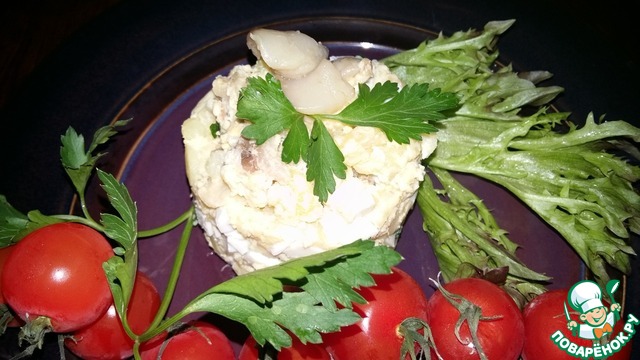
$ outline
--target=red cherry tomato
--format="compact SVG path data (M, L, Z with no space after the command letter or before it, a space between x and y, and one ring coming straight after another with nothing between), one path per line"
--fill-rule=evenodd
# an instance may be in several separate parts
M314 344L310 343L304 344L296 337L292 335L293 342L291 347L283 348L277 353L277 360L331 360L330 355L322 344ZM249 336L244 343L239 355L238 360L259 360L259 346L253 337Z
M235 354L230 341L222 331L212 324L202 321L195 320L188 323L184 330L169 338L163 343L157 344L149 349L144 349L141 353L142 360L208 360L212 359L221 360L235 360Z
M481 308L483 317L488 320L480 320L477 331L480 344L488 359L514 360L518 359L524 343L524 325L521 311L513 299L500 287L486 280L475 278L461 278L442 285L446 291L459 295ZM473 346L472 339L467 322L463 323L460 329L461 342L456 338L455 329L460 313L445 297L439 289L432 296L429 300L429 314L428 323L433 335L435 345L440 355L445 359L454 359L458 360L469 359L477 360L479 356L477 348Z
M0 322L0 329L2 326L13 327L18 327L22 325L23 321L19 318L15 317L13 313L6 303L3 295L1 285L0 287L0 319L2 319ZM0 279L1 279L4 266L5 262L9 255L13 250L14 246L8 246L0 249Z
M114 305L112 304L100 319L88 326L73 333L73 338L65 338L65 346L84 360L118 360L127 358L133 355L133 349L134 341L128 336L123 327ZM127 321L132 331L138 335L143 333L149 326L153 320L160 306L161 300L159 293L150 279L143 272L138 272L136 278L131 298L128 306ZM153 344L161 342L163 337L152 340Z
M50 318L52 330L56 332L70 332L90 324L98 319L105 312L112 300L111 293L102 266L113 254L112 248L108 241L97 231L84 225L73 223L59 223L43 227L29 234L16 244L3 269L1 288L6 301L19 317L26 321L42 316Z
M8 246L6 247L0 248L0 278L1 278L6 260L8 258L12 251L14 247L12 246ZM5 302L1 286L0 288L0 303L4 304Z
M354 310L362 316L361 320L351 326L343 327L340 331L323 335L323 341L334 360L357 359L362 360L373 359L377 360L390 359L396 360L400 357L403 338L398 332L399 325L408 317L414 317L427 321L427 298L422 288L409 274L397 268L393 268L393 273L388 275L373 275L377 285L357 291L369 302L365 304L354 304Z
M557 331L561 331L563 335L573 343L579 346L592 347L592 340L575 337L567 327L567 321L563 305L567 301L568 289L556 289L540 294L528 303L523 310L525 329L525 341L522 356L523 360L545 359L552 360L573 360L577 358L568 354L557 346L550 337ZM606 359L615 360L631 359L632 344L628 342L621 350ZM623 330L624 322L622 318L614 325L613 334L618 334ZM570 318L580 324L579 314L568 305Z

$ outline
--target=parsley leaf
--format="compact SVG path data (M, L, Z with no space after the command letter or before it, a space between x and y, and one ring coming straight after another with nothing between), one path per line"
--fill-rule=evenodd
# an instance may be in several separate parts
M307 181L314 181L314 194L318 196L321 202L326 202L330 193L334 192L336 183L333 175L341 179L346 178L346 166L344 163L344 157L321 120L315 119L311 134L312 141L309 149L307 163Z
M256 77L248 79L248 86L242 89L239 97L237 109L237 117L248 120L253 123L242 130L242 135L250 139L254 139L258 145L263 144L266 140L284 130L291 128L294 122L299 122L303 121L303 115L297 111L285 96L280 85L279 81L269 74L264 78L258 78Z
M120 246L113 249L118 256L113 256L103 265L114 299L114 303L119 313L123 314L132 292L138 259L137 237L138 233L137 208L124 184L120 183L114 176L99 169L95 169L110 203L119 215L101 213L101 221L104 226L104 233L110 238L116 241Z
M390 141L394 141L401 144L408 144L410 139L421 140L421 135L438 131L429 121L440 120L445 117L442 112L458 106L458 100L454 93L442 92L438 89L429 90L429 85L425 83L415 84L410 86L406 86L399 91L398 84L388 81L384 83L378 83L371 89L365 84L359 84L359 96L337 115L323 115L324 118L338 120L344 123L355 126L367 126L376 127L382 130Z
M283 162L288 163L292 162L296 163L301 159L307 162L309 148L311 144L311 139L309 135L307 127L303 121L296 121L292 123L288 133L283 142L283 148L281 158Z
M14 208L7 200L5 196L0 194L0 248L16 243L27 234L45 225L62 221L49 216L44 215L40 212L36 210L31 211L26 215Z
M333 310L337 309L336 302L347 308L351 308L351 302L365 303L365 299L351 288L357 288L374 286L376 281L368 274L388 274L391 267L397 265L402 259L401 255L391 248L384 246L370 246L366 251L366 256L353 257L344 262L325 268L323 272L315 272L307 276L306 283L301 286L306 292L311 294L325 306ZM350 269L359 269L354 272Z
M351 310L351 300L364 302L352 288L375 285L369 274L387 274L402 260L402 256L393 249L386 246L378 246L371 240L359 240L335 249L289 261L279 265L258 270L232 278L211 288L195 299L181 311L180 315L205 311L219 314L246 325L261 346L268 341L277 349L291 345L291 339L284 329L288 330L303 341L315 343L321 342L320 333L337 331L341 327L355 323L361 317ZM283 282L296 284L301 283L302 292L283 292ZM341 309L337 309L334 299L345 306Z
M369 126L381 129L389 140L408 145L410 139L421 140L421 135L438 131L431 121L443 120L445 111L456 108L459 104L455 94L442 92L438 89L430 90L428 84L417 84L398 89L398 84L392 82L378 83L371 89L365 84L359 84L359 96L338 114L322 114L308 115L313 121L311 136L304 121L305 115L298 112L286 97L278 80L268 73L265 78L249 78L246 86L241 91L237 106L237 117L252 122L241 131L244 137L255 140L258 145L262 144L268 139L283 131L287 131L283 144L281 158L284 163L297 162L301 159L307 163L307 180L314 183L314 193L323 204L335 189L336 177L342 179L346 178L346 167L342 153L322 122L327 119L336 120L352 126Z
M118 182L112 175L96 168L98 176L102 183L102 187L107 194L110 203L114 208L118 212L119 216L106 213L101 214L101 219L104 226L104 232L110 238L116 241L126 249L134 247L137 235L137 208L127 189L123 184Z
M283 92L279 82L270 73L264 78L248 78L248 86L242 89L238 102L236 117L248 120L253 123L243 129L242 135L250 139L254 139L258 145L263 144L268 139L284 130L289 130L283 143L283 148L281 157L283 162L288 163L292 162L296 163L301 159L305 160L307 156L306 152L310 142L308 131L304 123L304 115L298 112L289 101Z
M105 154L94 152L98 146L107 142L111 137L117 133L115 127L123 126L130 120L119 120L112 125L108 125L100 128L95 132L92 141L85 152L85 143L84 136L78 133L70 126L61 137L60 155L62 164L66 172L78 193L83 197L86 184L94 169L97 160Z

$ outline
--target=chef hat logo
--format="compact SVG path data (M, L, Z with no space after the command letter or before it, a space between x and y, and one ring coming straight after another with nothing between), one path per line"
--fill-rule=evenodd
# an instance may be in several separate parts
M595 282L586 280L577 283L572 287L569 293L569 303L575 310L584 313L596 308L604 306L601 300L602 294L601 290Z

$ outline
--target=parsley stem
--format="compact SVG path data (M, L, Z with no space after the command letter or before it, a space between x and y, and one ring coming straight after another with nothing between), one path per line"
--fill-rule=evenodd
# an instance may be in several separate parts
M174 262L163 298L159 308L153 321L149 328L151 335L150 337L146 336L150 333L148 331L140 337L142 342L156 335L157 335L156 327L161 323L165 316L172 299L175 290L187 247L194 224L194 221L188 221L194 216L194 207L189 207L191 208L180 217L185 224L176 252ZM165 328L161 328L160 332Z
M144 230L138 232L138 237L143 238L152 237L166 232L178 226L192 217L194 213L194 209L192 205L190 208L174 220L163 225L152 229Z
M84 217L75 215L59 214L51 215L51 217L66 221L78 223L91 227L100 232L104 232L104 226L89 217Z
M103 229L101 225L100 225L94 220L89 211L86 203L84 191L77 191L78 195L82 212L85 218L89 221L96 225L97 226L92 226L98 230L102 231Z

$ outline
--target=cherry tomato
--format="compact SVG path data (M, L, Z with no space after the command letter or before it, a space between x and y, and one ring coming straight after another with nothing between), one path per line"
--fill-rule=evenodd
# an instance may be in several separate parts
M14 247L12 246L8 246L6 247L0 248L0 278L1 278L6 260L8 258L12 251ZM0 288L0 303L4 304L5 302L1 286Z
M330 355L322 344L314 344L310 343L304 344L296 337L292 335L293 342L291 347L283 348L277 353L277 360L331 360ZM259 346L253 337L249 336L243 345L239 354L238 360L259 360Z
M73 223L59 223L43 227L29 234L16 244L6 262L3 270L1 287L6 301L19 317L26 321L42 316L50 318L52 330L56 332L70 332L85 326L97 320L105 312L112 300L111 293L102 266L113 254L112 248L108 241L97 231L84 225Z
M567 301L568 289L562 289L550 290L537 296L526 305L523 310L525 329L525 341L522 356L523 360L547 359L552 360L573 360L577 358L569 355L555 344L550 337L557 331L561 331L563 335L573 343L579 346L592 347L592 340L584 339L573 335L567 327L567 321L563 305ZM631 359L631 343L627 343L620 351L607 358L611 360ZM579 314L567 305L569 312L570 318L580 324ZM619 334L623 329L624 321L620 320L614 325L613 334Z
M367 304L354 304L354 310L362 316L361 320L351 326L343 327L340 331L323 335L323 341L334 360L357 359L363 360L370 359L382 360L387 358L396 360L400 357L403 338L398 331L400 323L408 317L414 317L427 321L427 297L418 283L408 274L398 268L393 268L393 273L388 275L374 275L375 286L360 289L358 292L367 300Z
M443 285L444 290L463 297L480 308L483 319L479 321L477 333L481 347L488 359L514 360L518 359L524 343L524 325L522 313L518 306L508 293L490 281L476 278L461 278ZM445 297L441 291L437 290L429 300L429 314L428 323L433 335L435 345L440 355L445 359L454 359L458 360L469 359L477 360L479 356L478 349L473 345L468 323L464 322L460 329L461 342L456 338L455 331L456 325L461 313Z
M230 341L222 331L212 324L204 321L196 320L188 323L184 330L165 340L164 343L157 344L149 349L144 349L141 353L142 360L208 360L212 359L221 360L235 360L235 354Z
M22 320L14 316L13 312L8 307L5 300L3 295L1 285L0 288L0 329L4 326L11 327L18 327L24 324ZM6 247L0 248L0 279L1 279L4 266L5 262L9 255L13 250L14 246L8 246Z
M114 305L112 304L100 319L86 327L74 332L73 337L65 339L65 344L73 353L86 360L118 360L127 358L133 355L133 350L134 341L128 336L123 327ZM128 307L127 320L131 330L136 334L142 334L149 326L153 320L160 306L161 300L159 293L150 279L143 272L137 272L134 287ZM153 339L152 343L156 344L162 341L163 337Z

